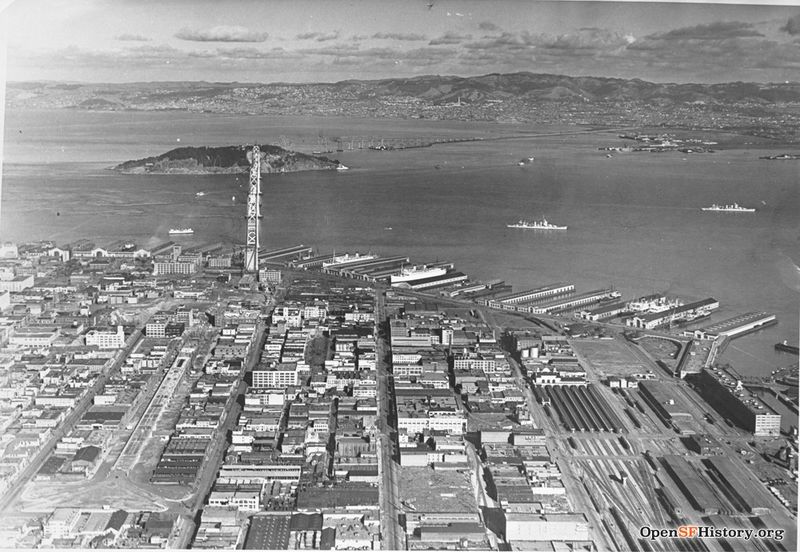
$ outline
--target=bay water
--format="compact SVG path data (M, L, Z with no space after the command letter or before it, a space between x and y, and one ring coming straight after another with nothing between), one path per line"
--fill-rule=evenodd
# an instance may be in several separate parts
M798 343L800 276L800 161L766 161L758 156L777 153L799 153L798 147L737 143L711 154L619 153L608 157L600 146L625 145L613 131L574 133L575 127L538 127L484 123L299 117L235 116L178 112L93 112L62 110L7 112L4 137L0 239L20 242L47 239L63 244L84 237L103 245L122 238L147 247L172 239L190 245L211 242L243 243L247 175L122 175L107 169L122 161L160 154L176 146L275 143L309 153L327 142L361 140L476 137L480 140L393 151L356 150L328 153L350 169L264 176L262 244L271 249L303 243L323 252L374 252L385 256L403 254L417 262L448 260L477 281L500 277L519 290L559 281L574 282L579 292L613 286L627 298L660 291L690 300L714 297L722 303L712 322L752 310L776 313L780 324L735 340L723 356L745 375L763 375L780 366L796 363L796 357L773 351L774 342ZM540 218L569 227L567 232L542 232L506 228L513 221ZM752 214L701 212L703 205L735 202L758 210ZM168 237L168 228L193 227L192 237ZM520 167L517 162L532 155L535 161Z

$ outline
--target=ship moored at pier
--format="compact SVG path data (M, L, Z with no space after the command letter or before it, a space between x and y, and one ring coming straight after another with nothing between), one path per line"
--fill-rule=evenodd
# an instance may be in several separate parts
M407 282L440 276L441 276L447 273L447 267L431 267L424 265L422 266L414 266L402 269L400 273L398 274L391 275L390 282L393 285L403 282Z

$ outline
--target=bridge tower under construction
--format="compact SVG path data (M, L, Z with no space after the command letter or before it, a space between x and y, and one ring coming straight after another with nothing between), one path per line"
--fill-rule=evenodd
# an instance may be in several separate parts
M247 152L247 158L250 163L249 184L246 219L246 232L244 262L244 272L253 274L257 282L259 275L260 224L261 220L261 171L260 167L262 156L258 145L254 145L251 150Z

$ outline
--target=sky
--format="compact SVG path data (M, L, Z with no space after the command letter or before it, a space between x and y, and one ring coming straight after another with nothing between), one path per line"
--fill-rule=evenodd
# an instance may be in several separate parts
M45 80L91 82L191 81L244 82L331 82L350 79L372 79L436 74L465 76L523 71L584 76L635 78L657 82L800 81L800 5L744 5L738 4L501 0L15 0L0 12L0 33L5 39L7 81Z

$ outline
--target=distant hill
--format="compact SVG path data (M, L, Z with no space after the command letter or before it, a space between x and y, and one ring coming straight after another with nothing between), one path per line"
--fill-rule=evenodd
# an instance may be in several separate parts
M613 127L657 127L722 130L790 142L800 142L800 82L754 83L735 82L712 84L653 83L637 79L585 77L520 72L469 77L431 75L377 80L350 80L331 83L290 84L177 82L83 84L43 82L8 83L6 97L8 108L50 109L55 108L101 111L141 110L154 111L178 110L207 113L362 117L558 124L577 124Z
M184 147L171 150L158 156L124 162L113 169L127 174L204 174L227 173L243 173L248 171L250 165L246 156L248 147L243 146L225 146L221 147ZM261 150L264 155L261 165L261 173L271 173L294 172L312 170L334 170L340 165L337 161L286 150L275 145L260 145Z
M719 84L694 84L654 83L636 79L603 78L597 77L573 77L562 75L522 72L509 74L492 74L475 77L435 76L423 76L406 79L390 79L375 81L346 81L335 84L341 86L358 84L369 85L370 92L378 95L411 96L438 102L453 102L459 100L470 102L513 98L520 99L556 100L569 99L593 102L618 101L666 101L672 103L701 102L739 102L746 101L765 104L783 101L800 102L800 83L775 83L765 84L734 82Z

